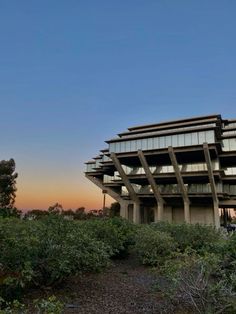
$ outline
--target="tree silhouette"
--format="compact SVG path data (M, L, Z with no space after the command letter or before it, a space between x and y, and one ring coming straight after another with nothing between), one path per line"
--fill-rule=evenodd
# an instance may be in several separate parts
M49 207L48 210L49 213L58 214L60 214L63 210L63 206L61 204L57 203L55 203L55 204Z
M0 208L10 209L13 208L15 201L16 194L15 193L17 189L16 188L16 179L18 175L15 171L15 163L14 159L7 160L9 161L4 160L0 161Z

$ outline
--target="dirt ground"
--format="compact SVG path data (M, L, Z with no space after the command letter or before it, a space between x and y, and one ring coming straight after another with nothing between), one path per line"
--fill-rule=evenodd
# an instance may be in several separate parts
M111 266L102 273L94 274L86 274L68 279L62 287L42 292L40 296L40 291L31 291L26 298L29 304L32 299L54 294L65 303L64 314L78 313L83 314L133 314L143 313L147 314L156 313L168 313L165 303L154 288L156 281L159 280L156 274L151 268L145 267L140 265L135 257L132 256L125 260L120 260L112 261Z

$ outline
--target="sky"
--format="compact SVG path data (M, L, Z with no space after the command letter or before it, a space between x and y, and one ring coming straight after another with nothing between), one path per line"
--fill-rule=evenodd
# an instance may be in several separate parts
M46 209L58 201L65 208L77 208L83 206L87 209L102 208L102 193L98 188L84 177L85 162L96 156L100 150L108 146L103 142L132 126L201 115L220 113L223 118L236 118L236 21L235 17L236 1L232 0L119 0L39 0L0 0L0 160L14 158L18 172L16 206L21 209L41 208ZM114 201L108 197L107 205Z

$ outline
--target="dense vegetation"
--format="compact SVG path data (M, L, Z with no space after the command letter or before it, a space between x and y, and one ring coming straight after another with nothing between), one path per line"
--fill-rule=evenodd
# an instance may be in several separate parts
M174 310L176 306L190 312L199 313L236 313L236 233L232 234L227 234L223 231L217 230L210 226L181 224L172 224L161 222L139 228L136 237L136 242L135 247L140 259L143 264L155 266L160 275L164 277L165 281L165 285L156 284L156 288L168 302L166 306L170 312Z
M176 306L190 312L199 313L236 313L236 234L227 234L208 226L196 225L160 223L154 223L150 225L134 225L125 220L118 217L110 218L96 218L84 220L70 220L52 210L50 214L44 215L36 219L0 218L0 313L14 313L14 308L24 314L23 305L18 302L26 290L35 287L44 287L57 285L70 276L82 273L102 271L110 262L110 258L126 258L129 253L137 255L143 264L154 267L161 279L155 286L157 293L167 300L167 310L172 311ZM40 313L62 313L62 304L52 297L47 300L40 300L35 305Z
M87 272L100 271L109 264L109 258L113 256L126 255L132 236L133 226L125 220L118 218L86 221L80 222L68 220L60 215L50 214L38 220L22 220L14 218L10 218L0 219L0 295L4 300L11 301L21 296L23 290L35 286L41 287L54 285L61 282L66 277L83 272Z

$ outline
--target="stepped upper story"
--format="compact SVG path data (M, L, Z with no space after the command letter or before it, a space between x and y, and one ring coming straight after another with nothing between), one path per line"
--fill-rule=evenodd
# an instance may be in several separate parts
M210 169L212 173L216 190L222 200L236 198L236 119L223 119L220 114L210 115L146 125L131 127L126 131L107 141L107 148L100 151L99 155L92 160L86 163L86 176L97 178L105 188L109 186L116 193L122 197L129 197L130 192L125 183L124 178L118 170L113 158L117 158L121 168L136 194L149 196L153 196L153 188L148 179L147 174L140 160L139 151L143 153L149 169L152 176L161 193L165 195L171 195L180 193L181 187L178 182L176 175L176 170L171 159L170 148L172 148L178 169L187 192L190 194L212 194L212 188L209 178L209 165L206 161L206 149L204 150L206 143L210 159Z

